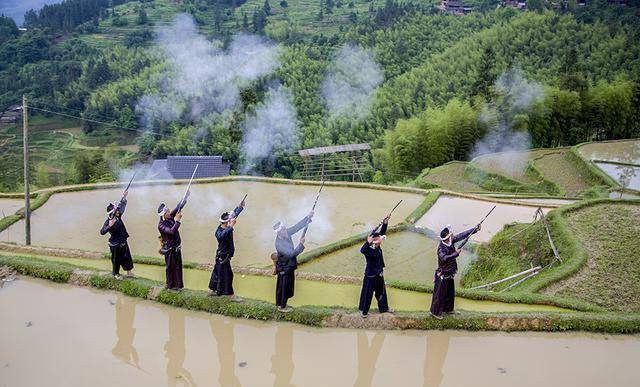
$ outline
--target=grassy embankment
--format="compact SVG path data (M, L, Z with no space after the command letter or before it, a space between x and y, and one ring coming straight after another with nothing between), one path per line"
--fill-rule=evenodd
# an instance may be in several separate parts
M637 237L640 233L640 201L618 201L607 198L580 203L552 211L547 217L552 236L564 263L555 262L551 268L544 269L540 274L519 286L516 291L524 293L542 292L546 294L557 295L590 303L613 311L640 312L640 241ZM487 244L479 247L477 260L471 264L463 279L463 284L468 288L503 278L537 265L545 266L552 262L553 254L541 221L532 226L521 224L506 227ZM505 287L498 284L496 290Z
M305 306L296 308L292 313L286 314L278 313L274 304L247 298L244 303L233 303L225 297L207 297L206 292L186 289L180 292L176 292L164 290L161 283L143 278L128 279L120 281L114 279L110 275L68 264L8 255L0 255L0 266L9 267L24 275L42 278L61 283L70 283L86 285L101 289L118 291L130 296L151 299L168 305L230 316L263 320L273 320L288 321L307 325L329 327L401 329L455 329L478 330L503 330L507 331L526 330L556 331L577 330L616 333L633 333L640 332L640 315L590 312L580 313L535 312L521 313L465 313L445 318L442 322L431 318L424 312L398 313L394 316L372 315L370 319L364 320L359 317L354 309L316 306Z

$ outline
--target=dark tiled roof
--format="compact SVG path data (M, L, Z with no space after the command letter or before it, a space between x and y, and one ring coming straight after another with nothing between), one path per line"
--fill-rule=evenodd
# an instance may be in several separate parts
M224 163L222 156L168 156L166 162L166 169L174 179L189 179L194 171L196 165L198 165L198 169L194 178L219 177L229 175L230 169L230 163Z

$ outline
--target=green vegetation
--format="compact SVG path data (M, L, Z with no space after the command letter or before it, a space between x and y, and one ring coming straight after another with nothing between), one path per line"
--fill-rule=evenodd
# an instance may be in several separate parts
M506 227L489 242L478 249L478 259L471 264L462 281L465 287L471 287L494 281L539 265L545 267L539 275L520 285L516 291L522 293L542 291L584 301L617 311L639 311L637 300L640 290L637 286L640 267L638 258L637 221L640 206L638 201L623 202L607 199L601 199L577 204L550 212L547 217L552 236L563 262L553 262L554 256L546 236L546 232L540 222L530 225L521 224ZM495 288L500 289L506 286L501 284Z
M569 212L566 215L568 226L586 251L588 258L587 264L575 275L550 287L546 293L572 297L587 301L615 311L636 312L640 311L640 240L638 236L640 232L640 205L634 204L604 202Z
M172 154L222 154L237 167L242 160L240 145L244 114L264 99L266 86L277 79L292 92L297 111L302 148L356 142L369 142L376 149L366 178L385 183L413 180L424 168L433 168L453 160L466 160L476 141L490 129L480 115L487 101L501 102L492 85L499 75L509 68L521 68L525 78L543 85L544 99L513 117L513 130L529 131L534 147L566 146L586 141L638 136L640 88L636 77L640 70L636 5L619 6L596 1L575 9L523 12L512 9L495 9L495 1L476 1L478 12L462 16L439 12L432 1L402 3L382 0L324 1L296 0L266 3L261 0L237 1L188 0L180 3L169 0L137 1L71 0L47 7L46 12L29 13L24 20L29 31L21 33L9 18L0 19L0 109L19 102L22 93L30 96L35 106L105 122L122 128L137 129L141 118L135 108L142 95L154 93L167 60L151 45L155 28L168 25L180 11L191 15L204 37L218 40L224 48L238 31L265 35L281 45L281 66L274 74L242 88L242 105L235 111L223 112L222 117L234 116L226 126L216 116L203 125L197 124L186 114L156 127L162 136L141 136L134 157L125 158L124 163ZM373 98L371 115L362 120L347 118L331 120L318 91L332 56L348 41L370 49L382 69L384 81ZM118 145L130 145L136 132L85 122L83 132L96 138L86 146L101 146L115 141ZM295 177L299 171L295 154L277 154L273 165L260 167L258 171L267 175ZM83 181L98 181L111 178L103 170L83 174ZM51 171L43 166L37 171L44 181ZM551 192L553 187L543 187L535 191ZM4 185L0 189L18 188Z
M481 192L486 191L481 186L465 179L465 172L467 167L467 163L458 161L453 161L435 168L426 168L416 179L416 185L422 188L436 187L459 192Z
M568 196L573 197L580 196L581 193L601 183L597 177L590 174L588 169L578 163L569 151L561 151L559 152L547 153L535 159L533 164L545 178L558 185L564 192Z

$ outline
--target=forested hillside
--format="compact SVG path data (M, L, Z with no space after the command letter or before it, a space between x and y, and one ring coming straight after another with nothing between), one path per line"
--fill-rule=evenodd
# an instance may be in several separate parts
M296 177L299 171L294 149L366 141L375 148L366 178L385 183L410 180L426 167L434 167L452 160L466 160L484 150L479 145L497 131L526 135L529 147L569 146L583 141L640 137L640 15L637 0L624 5L595 0L580 8L570 1L557 8L546 2L532 2L530 11L501 7L494 1L473 1L476 11L464 16L441 12L433 1L325 0L239 1L221 0L147 1L70 0L25 14L25 31L19 31L12 19L0 17L0 110L18 103L25 93L34 107L89 119L82 123L85 139L103 139L95 145L138 145L126 162L142 162L169 154L221 154L232 163L234 172ZM87 161L74 157L56 169L64 183L113 178L118 173L76 173ZM265 156L247 155L252 140L248 133L261 133L257 121L267 122L273 144ZM265 59L255 60L255 68L232 69L244 51L259 50L273 62L267 69ZM17 172L2 177L2 190L19 189L19 159L10 160ZM285 106L292 116L285 124L269 110L271 106ZM236 93L231 104L215 107L223 90ZM185 38L181 47L166 36L171 34ZM219 75L229 65L230 84ZM502 150L495 140L486 150ZM338 81L338 95L328 87ZM337 109L334 101L343 102L346 109ZM106 157L93 148L97 160ZM515 97L528 96L525 104ZM186 88L189 81L200 86Z

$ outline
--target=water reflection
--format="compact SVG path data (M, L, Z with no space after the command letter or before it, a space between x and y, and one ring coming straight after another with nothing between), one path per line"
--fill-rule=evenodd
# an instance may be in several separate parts
M115 306L116 329L117 341L112 350L113 356L125 363L133 366L138 369L140 369L139 359L137 351L133 344L136 329L134 327L136 302L117 293L117 298Z
M225 319L215 318L211 318L210 323L211 331L216 341L217 349L217 353L219 364L219 379L220 386L240 386L241 384L237 377L235 372L236 356L234 349L234 328L235 324Z
M376 364L378 359L384 342L385 336L382 332L376 332L374 335L370 346L369 344L367 334L364 332L358 332L357 337L358 369L358 373L357 378L354 384L354 387L367 386L371 386L376 369Z
M195 386L196 384L190 372L183 367L186 355L185 340L185 314L179 309L167 309L169 320L169 338L164 347L165 352L165 356L168 360L166 369L168 386L178 386L178 381L182 381L181 385L191 386Z
M440 386L444 376L444 365L447 355L449 349L450 333L446 332L434 332L426 337L426 348L424 370L424 376L423 387L435 387Z
M285 325L278 325L275 334L275 350L274 354L271 358L271 371L275 376L274 386L279 387L295 386L290 382L294 372L293 351L293 331L292 327Z

